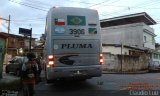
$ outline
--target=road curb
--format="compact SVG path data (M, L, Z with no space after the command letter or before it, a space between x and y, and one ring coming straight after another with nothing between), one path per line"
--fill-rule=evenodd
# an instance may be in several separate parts
M143 71L130 72L114 72L106 71L102 71L103 74L144 74L150 72L147 70L145 70Z

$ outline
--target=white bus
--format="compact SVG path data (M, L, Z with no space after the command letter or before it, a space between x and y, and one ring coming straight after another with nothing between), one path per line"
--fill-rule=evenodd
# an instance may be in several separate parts
M83 8L63 7L59 7L57 8L51 8L48 13L47 15L46 22L45 35L46 37L43 54L44 52L44 56L43 56L46 68L45 67L46 78L47 82L51 82L56 80L67 79L71 78L72 79L76 79L83 80L88 79L92 77L97 77L102 75L102 70L101 65L103 62L103 56L101 53L101 42L100 25L98 13L96 10L87 9Z

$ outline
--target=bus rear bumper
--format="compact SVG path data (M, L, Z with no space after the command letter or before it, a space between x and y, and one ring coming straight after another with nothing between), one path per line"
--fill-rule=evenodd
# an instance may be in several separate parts
M75 65L73 69L73 67L56 67L52 69L47 69L47 75L46 73L47 77L47 80L52 80L67 79L74 78L78 79L85 78L83 79L88 79L92 77L98 77L102 75L102 70L101 66L97 65L95 66L90 67L92 66L76 66L75 68Z

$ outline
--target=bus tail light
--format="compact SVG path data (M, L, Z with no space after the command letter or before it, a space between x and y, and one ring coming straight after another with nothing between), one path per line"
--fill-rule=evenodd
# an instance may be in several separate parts
M48 62L47 67L54 67L55 65L54 60L54 56L53 55L49 55L48 58Z
M99 60L100 64L104 64L104 58L102 53L100 53Z

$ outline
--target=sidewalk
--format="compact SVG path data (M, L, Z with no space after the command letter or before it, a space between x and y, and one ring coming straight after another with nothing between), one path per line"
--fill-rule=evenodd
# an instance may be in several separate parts
M11 93L12 95L13 96L23 96L20 94L22 94L20 90L19 92L19 89L21 85L19 85L20 83L20 78L15 76L11 74L6 74L4 71L3 73L3 77L4 78L0 79L0 88L1 92L0 90L0 96L10 96ZM42 70L41 75L42 80L44 80L45 76L44 70L43 72Z
M7 82L5 83L11 82L15 80L19 80L21 78L11 75L12 74L7 74L4 72L3 71L2 78L1 80L0 78L0 84L3 82Z
M4 71L2 75L3 76L1 80L0 78L0 96L12 96L10 95L14 96L18 96L18 93L21 86L20 82L20 78L12 75L10 74L6 74Z

